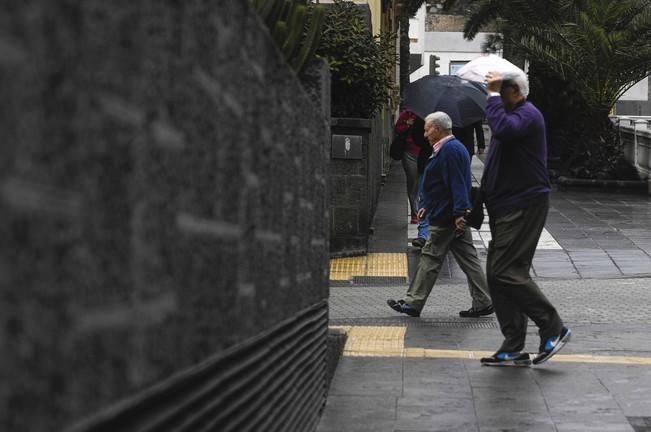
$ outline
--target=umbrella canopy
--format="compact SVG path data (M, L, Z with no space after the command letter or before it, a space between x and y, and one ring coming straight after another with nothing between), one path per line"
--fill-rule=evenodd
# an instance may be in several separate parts
M444 75L437 76L430 75L421 78L407 85L404 91L405 107L422 118L435 111L441 111L446 113L450 116L455 127L463 127L485 119L486 93L482 86L456 76Z
M521 69L507 60L500 57L494 54L490 54L486 55L483 55L472 60L459 69L458 76L464 79L476 82L484 83L486 74L492 71L496 71L500 72L507 78L516 74L522 74L527 75Z

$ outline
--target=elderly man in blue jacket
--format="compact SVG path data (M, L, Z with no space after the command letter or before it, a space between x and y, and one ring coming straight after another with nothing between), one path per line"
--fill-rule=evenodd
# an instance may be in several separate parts
M461 317L476 317L493 313L493 309L488 291L485 275L472 240L470 229L466 229L465 219L471 208L470 193L471 185L470 161L468 152L464 145L451 134L452 122L449 116L442 112L435 112L425 117L425 135L434 150L421 177L420 192L421 196L418 213L419 219L429 215L429 237L422 249L418 267L404 300L389 299L387 303L394 310L415 317L419 316L436 281L447 252L451 250L461 269L466 274L473 303L469 310L460 312Z
M538 109L526 99L529 90L528 79L524 73L512 73L504 76L498 72L492 72L485 76L489 93L487 104L487 120L492 132L492 136L481 184L481 191L488 213L492 240L489 244L487 262L487 278L496 314L504 340L497 352L491 356L481 359L481 364L489 366L527 366L532 363L529 354L524 351L528 317L539 327L540 343L538 353L533 360L533 364L539 364L547 360L557 352L570 340L571 332L563 323L558 313L530 276L532 260L548 213L550 186L546 166L547 148L544 118Z

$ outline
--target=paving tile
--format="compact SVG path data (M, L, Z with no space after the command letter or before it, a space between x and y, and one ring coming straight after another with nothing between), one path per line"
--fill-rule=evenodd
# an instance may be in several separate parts
M480 428L480 432L520 432L524 431L531 432L558 432L554 425L545 423L535 424L527 423L523 423L515 425L483 426L483 424Z
M444 358L404 357L394 354L387 357L368 358L344 356L340 360L318 431L466 432L523 432L637 432L651 430L645 426L632 427L635 420L641 425L651 412L651 368L646 361L651 357L651 313L651 197L608 193L581 193L570 191L552 194L550 211L545 228L550 242L536 252L532 269L535 280L575 334L573 339L556 358L540 366L528 368L490 368L481 366L477 358L469 358L467 353L492 352L503 341L495 317L464 321L458 318L458 311L467 308L470 301L464 275L452 257L448 257L421 317L411 318L397 314L386 306L386 298L401 298L407 290L406 284L390 286L333 286L330 291L330 320L342 326L376 327L380 334L386 326L402 327L403 341L374 339L358 346L386 350L397 345L403 353L450 351L463 354L466 358ZM418 260L418 250L407 247L405 236L398 240L398 250L382 250L396 239L382 239L382 223L390 226L385 232L395 237L395 226L402 226L402 233L415 233L415 226L408 225L403 183L392 192L405 204L385 206L381 217L377 218L372 242L377 253L406 251L411 276ZM473 233L482 265L486 264L486 248L490 233L486 225ZM535 351L539 343L536 325L529 322L526 350ZM612 359L631 359L623 364L590 363L586 359ZM481 176L481 170L473 157L473 176ZM400 213L398 225L391 221L391 212ZM555 250L551 239L561 247Z
M607 252L615 264L621 271L624 275L647 274L651 274L651 256L641 250L638 249L634 250L607 250Z
M467 369L469 378L470 384L477 399L477 403L490 404L496 401L500 401L512 399L515 400L521 396L528 399L533 397L538 398L542 397L538 391L537 395L531 392L537 391L537 387L531 372L531 368L506 368L481 366L479 363L474 366Z
M346 396L329 394L323 413L316 432L340 432L344 431L367 432L394 432L396 409L396 398L388 396L381 397L357 396Z
M438 399L441 398L459 400L472 400L472 392L470 386L458 384L467 381L466 374L461 360L447 359L405 359L403 375L404 383L403 393L405 397L412 398ZM437 374L432 374L432 370L436 370Z
M480 432L520 432L525 431L530 432L552 432L557 430L551 419L541 416L535 414L529 415L524 414L516 416L511 413L507 406L503 412L498 412L490 416L486 416L478 415L480 426Z
M590 238L581 238L577 239L571 238L564 238L559 241L563 249L567 251L574 251L587 250L591 249L600 250L601 248L594 239Z
M556 423L556 430L559 432L636 432L631 425L627 423L611 424L605 424L599 420L593 421L587 421Z
M594 239L594 240L600 248L607 251L615 249L616 250L627 250L631 251L638 250L637 246L630 239L624 238L614 238L598 239Z
M473 402L471 398L462 399L456 398L447 398L442 396L437 398L402 398L398 399L397 407L396 428L403 430L423 429L432 430L432 429L453 431L460 430L477 430L477 423L475 416Z
M450 432L451 429L447 426L437 427L434 425L427 429L405 429L401 428L399 429L395 429L395 432ZM468 425L467 427L463 427L460 425L455 425L453 430L456 432L477 432L478 430L476 425Z
M414 398L429 397L435 399L440 399L464 401L468 400L472 401L472 390L467 386L460 386L458 382L464 382L463 380L450 384L442 384L430 379L424 378L416 382L410 382L405 379L403 395L409 398Z
M568 251L569 256L576 268L582 276L587 277L622 276L622 273L615 265L606 252L602 250L584 250L578 250Z
M647 432L651 431L651 416L645 415L640 416L632 416L628 417L628 421L635 430L635 432Z
M626 366L615 367L611 366L592 365L590 370L604 387L613 397L617 402L618 406L626 416L648 416L651 411L651 375L651 369Z
M541 250L536 252L532 266L536 277L559 277L570 278L580 276L568 254L563 250Z
M347 395L386 396L401 396L403 384L402 377L402 358L353 357L344 356L338 361L337 372L331 384L329 394L338 396Z

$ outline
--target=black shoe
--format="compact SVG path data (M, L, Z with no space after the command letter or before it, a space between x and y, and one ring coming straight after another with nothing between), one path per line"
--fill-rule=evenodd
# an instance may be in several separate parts
M406 314L412 317L419 317L421 312L414 308L410 305L402 300L396 301L392 299L388 299L387 304L394 310L398 312Z
M413 246L420 249L421 248L425 245L426 241L425 239L421 238L416 238L411 241Z
M524 352L509 353L505 352L498 352L489 357L481 358L480 363L485 366L495 366L526 367L530 366L532 362L528 353Z
M533 364L537 365L542 363L548 360L565 346L566 343L570 341L572 333L570 329L563 327L561 331L560 335L549 338L541 348L540 352L533 360Z
M489 306L483 309L476 309L472 306L470 309L458 312L460 317L469 318L475 318L492 314L494 311L493 305L489 305Z

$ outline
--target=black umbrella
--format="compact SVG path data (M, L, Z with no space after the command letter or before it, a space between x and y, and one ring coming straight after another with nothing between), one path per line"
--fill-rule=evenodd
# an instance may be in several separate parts
M476 83L451 75L427 75L407 85L404 91L404 101L405 107L422 118L436 111L441 111L446 113L450 116L455 127L464 127L484 119L487 93L481 84Z

